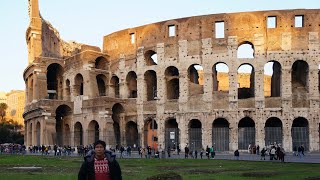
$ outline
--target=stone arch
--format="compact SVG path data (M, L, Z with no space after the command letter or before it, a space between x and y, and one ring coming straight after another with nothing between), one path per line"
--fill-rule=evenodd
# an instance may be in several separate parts
M36 145L39 146L41 145L41 126L40 122L37 122L36 125Z
M133 122L134 121L129 121L126 125L125 130L126 134L125 132L126 138L126 145L132 147L136 146L135 147L139 146L139 137L138 132L137 123Z
M113 140L116 142L112 144L122 145L121 141L120 124L123 123L124 119L123 118L125 111L124 107L119 103L117 103L113 105L112 110L112 117L113 121L114 135L115 139Z
M243 150L247 150L249 145L251 144L253 146L255 143L255 122L249 117L245 117L241 119L238 124L238 149Z
M105 58L101 56L97 58L96 57L95 64L95 68L97 69L108 70L108 60Z
M85 95L84 94L84 81L83 77L79 72L75 77L75 83L74 87L75 91L75 96Z
M227 64L223 62L219 62L215 63L212 69L213 85L213 91L228 92L229 92L229 68Z
M130 71L127 75L126 79L128 91L128 97L131 98L137 98L137 76L135 72L134 71Z
M148 66L157 65L158 63L157 57L157 53L156 52L152 50L147 50L149 51L146 51L144 55L146 64Z
M64 127L64 132L63 141L65 145L71 145L71 133L69 124L65 124Z
M197 150L199 152L201 151L203 147L202 146L202 124L200 120L196 119L193 119L189 121L188 126L188 131L189 147L191 151L193 151Z
M204 93L203 86L203 67L201 65L197 64L192 64L194 65L189 66L188 70L189 86L189 94L190 96L199 94L203 94Z
M249 41L245 41L241 42L238 46L237 51L237 58L254 58L254 55L255 51L253 43L252 43Z
M106 83L105 85L106 80L106 76L102 74L100 74L96 76L96 78L98 89L99 96L106 96Z
M165 121L165 149L171 148L169 149L175 149L179 146L180 142L180 135L179 133L180 131L178 127L178 124L175 118L170 118Z
M149 145L156 150L158 149L158 125L155 119L151 117L147 119L144 124L144 144L145 146L149 146Z
M270 61L264 65L264 96L267 97L280 97L281 95L282 71L281 64L277 61ZM270 77L271 75L271 79Z
M292 106L295 107L309 107L308 95L309 83L309 66L307 62L302 60L298 60L294 62L292 66L291 80L292 86Z
M255 96L254 92L255 90L255 73L254 68L251 64L245 63L246 64L241 64L238 69L238 99L246 99L251 98ZM248 73L250 70L250 74Z
M62 95L62 89L63 75L64 71L62 66L61 65L56 63L51 63L47 68L47 88L48 98L51 99L59 99L61 100L63 96Z
M214 148L218 151L229 151L230 136L229 131L229 122L224 118L218 118L214 120L212 124L212 144Z
M66 100L70 100L71 98L71 89L70 85L71 87L70 81L68 78L65 83L66 88L65 86L66 91L65 89L66 94L66 98L65 96Z
M156 72L152 70L147 70L149 71L146 71L144 75L145 85L146 91L147 101L151 101L155 99L157 96L157 77Z
M76 122L74 126L74 145L77 146L84 145L83 142L83 128L81 123L80 122Z
M291 131L292 141L292 147L298 147L302 145L303 145L306 151L310 150L309 149L309 123L307 119L303 117L298 117L293 120Z
M113 76L112 77L110 81L110 91L112 92L110 92L112 97L120 98L118 97L120 97L120 93L119 78L115 75Z
M98 140L99 140L100 128L99 124L96 120L92 120L92 122L91 120L88 126L88 144L92 144Z
M167 95L167 99L179 99L180 92L178 91L180 90L179 83L179 71L176 67L172 66L169 66L165 71L166 85Z
M58 106L55 112L56 112L56 117L55 115L56 122L56 126L55 130L56 130L55 144L56 144L59 146L68 145L66 144L65 144L64 140L68 139L70 139L70 133L66 132L64 127L65 127L66 124L69 124L70 118L70 117L72 114L72 110L69 106L65 105L61 105L59 106ZM71 142L69 140L67 141Z
M279 118L275 117L271 117L269 118L268 118L265 124L265 145L267 146L275 143L278 144L282 144L283 140L283 127L282 122Z

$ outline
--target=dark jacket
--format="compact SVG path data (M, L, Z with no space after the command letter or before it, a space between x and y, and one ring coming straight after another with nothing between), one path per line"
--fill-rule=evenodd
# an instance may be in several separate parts
M94 159L95 153L93 150L89 152L88 153L84 158L84 161L82 165L78 174L78 180L95 180L94 163ZM122 180L121 170L119 165L117 161L115 159L116 155L112 152L107 150L105 152L105 156L108 161L110 176L111 180Z

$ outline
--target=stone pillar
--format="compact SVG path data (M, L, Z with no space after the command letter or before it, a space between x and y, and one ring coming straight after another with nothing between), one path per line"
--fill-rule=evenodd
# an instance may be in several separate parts
M120 137L121 145L126 145L126 139L125 134L126 136L126 130L125 125L126 127L125 120L125 113L120 113L120 121L119 119L120 123L119 121L120 131Z
M309 79L308 77L309 90L310 108L319 108L319 80L316 80L320 77L319 76L318 72L319 74L318 66L310 66L309 69Z
M288 118L290 118L289 114L285 113L283 117L286 117L283 120L283 148L284 148L286 152L292 152L293 149L292 144L292 136L291 131L292 121L294 121Z
M258 108L264 108L265 104L264 103L265 98L264 100L264 66L261 62L265 62L265 60L261 58L256 58L255 61L257 66L255 70L255 78L254 82L255 94L255 107Z
M264 130L265 123L265 119L263 113L265 111L258 109L256 111L257 116L256 114L255 129L255 137L256 135L255 145L259 145L260 147L264 147L265 143L265 128Z
M229 108L234 109L238 108L238 90L237 86L238 88L237 81L238 83L237 76L237 72L233 71L230 71L229 74Z
M230 122L230 127L229 125L230 131L230 143L229 150L232 151L236 151L234 150L238 149L238 124L234 122Z
M34 119L32 121L32 134L31 143L32 145L36 145L36 123Z
M291 97L292 93L291 70L291 66L288 65L288 66L283 67L282 76L282 107L288 109L290 109L292 106L292 99Z
M24 126L25 131L24 136L24 145L27 146L31 145L28 141L29 131L28 133L29 125L27 121L26 120L24 124L25 128Z
M202 125L202 147L204 148L208 145L212 145L213 141L212 143L212 123L211 125L210 120L208 117L204 119L204 123Z
M188 126L186 122L186 120L184 116L177 116L176 119L177 117L176 121L177 119L178 126L180 130L179 135L180 139L180 143L182 149L183 150L185 149L183 148L182 147L184 147L188 144L190 149L190 147L188 133Z

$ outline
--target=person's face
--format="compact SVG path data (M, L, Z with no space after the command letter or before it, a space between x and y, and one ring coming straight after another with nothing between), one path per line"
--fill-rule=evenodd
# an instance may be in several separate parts
M101 144L97 144L95 147L95 151L97 156L101 156L104 155L104 148Z

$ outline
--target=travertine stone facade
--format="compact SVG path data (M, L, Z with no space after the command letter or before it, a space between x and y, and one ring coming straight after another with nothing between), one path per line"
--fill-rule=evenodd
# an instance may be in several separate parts
M170 20L124 30L105 36L102 51L97 47L61 40L57 31L39 15L38 0L29 0L30 8L30 25L26 34L29 52L29 64L24 73L27 92L27 106L24 114L25 124L25 141L27 145L35 144L86 145L99 138L107 141L110 146L118 144L136 146L156 144L158 148L171 148L178 145L182 148L187 145L194 149L214 145L218 151L232 151L236 149L246 149L249 144L267 145L274 142L280 143L287 151L291 151L293 146L304 145L309 151L319 151L319 56L320 10L289 10L250 12L209 15ZM239 67L245 64L251 66L252 70L247 87L238 87ZM273 74L270 80L269 96L265 95L264 82L265 84L264 65L273 61ZM215 66L222 63L228 67L228 89L220 90L225 83ZM253 50L253 58L238 58L237 53L241 45L250 45ZM216 38L215 22L224 22L223 38ZM276 28L268 28L267 20L271 17L276 17ZM303 27L295 27L295 18L301 16L303 20ZM199 80L200 70L203 78ZM201 70L194 65L202 66Z

